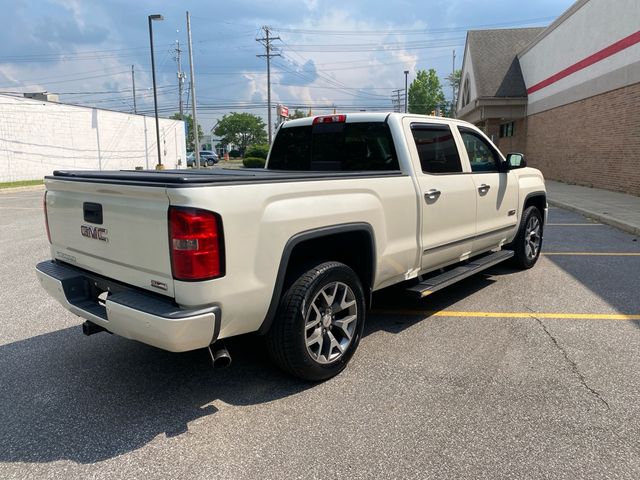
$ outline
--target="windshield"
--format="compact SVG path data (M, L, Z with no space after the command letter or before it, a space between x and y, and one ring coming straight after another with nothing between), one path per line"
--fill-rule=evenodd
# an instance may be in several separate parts
M382 122L363 122L359 123L328 123L309 126L282 128L277 135L269 159L267 168L273 170L332 171L365 171L400 170L397 157L388 124Z

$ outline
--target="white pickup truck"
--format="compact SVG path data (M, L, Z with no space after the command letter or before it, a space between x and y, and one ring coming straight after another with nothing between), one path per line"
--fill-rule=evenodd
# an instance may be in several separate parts
M523 269L534 265L540 253L547 206L543 176L538 170L527 168L522 154L503 155L481 131L467 123L450 119L407 114L357 113L308 118L286 122L279 128L264 169L218 169L203 171L57 171L46 179L44 206L52 259L36 265L40 284L67 309L85 319L84 334L106 331L174 352L208 348L215 365L231 362L221 339L252 332L264 335L271 357L284 370L303 379L322 380L337 374L346 366L360 342L372 292L405 281L410 294L422 297L509 258Z

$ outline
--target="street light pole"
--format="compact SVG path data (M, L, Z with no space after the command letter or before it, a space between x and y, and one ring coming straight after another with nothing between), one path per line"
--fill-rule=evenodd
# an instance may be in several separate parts
M405 77L405 96L404 109L405 113L408 113L408 92L407 88L408 82L408 75L409 71L407 70L404 71Z
M150 43L151 57L152 75L153 83L154 105L155 115L158 161L156 166L156 170L160 170L164 169L162 162L160 141L159 126L156 83L155 68L154 51L153 42L152 21L156 20L160 21L164 19L162 15L158 14L148 15L148 20Z

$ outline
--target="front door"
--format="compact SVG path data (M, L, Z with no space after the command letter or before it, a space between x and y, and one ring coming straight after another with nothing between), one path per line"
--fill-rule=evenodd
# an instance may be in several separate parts
M474 252L495 248L503 244L516 227L517 222L518 188L518 180L513 172L501 171L500 165L502 160L496 149L481 134L470 128L457 127L461 135L472 172L471 176L473 180L477 199L477 230L473 245Z
M471 251L476 228L476 189L470 174L464 171L462 162L450 127L446 124L435 124L412 122L409 127L415 143L409 147L420 160L421 171L416 176L421 191L422 217L421 239L423 251L421 265L422 271L432 270L447 264L466 259Z

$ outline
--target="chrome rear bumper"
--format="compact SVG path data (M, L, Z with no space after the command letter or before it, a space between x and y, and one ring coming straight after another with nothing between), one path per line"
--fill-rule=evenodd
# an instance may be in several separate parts
M147 293L77 268L55 261L40 262L36 267L37 276L43 288L71 312L98 325L115 334L169 351L176 352L187 351L206 347L216 341L220 328L221 309L217 306L199 309L182 309L169 299ZM97 297L104 297L104 292L109 292L104 301Z

